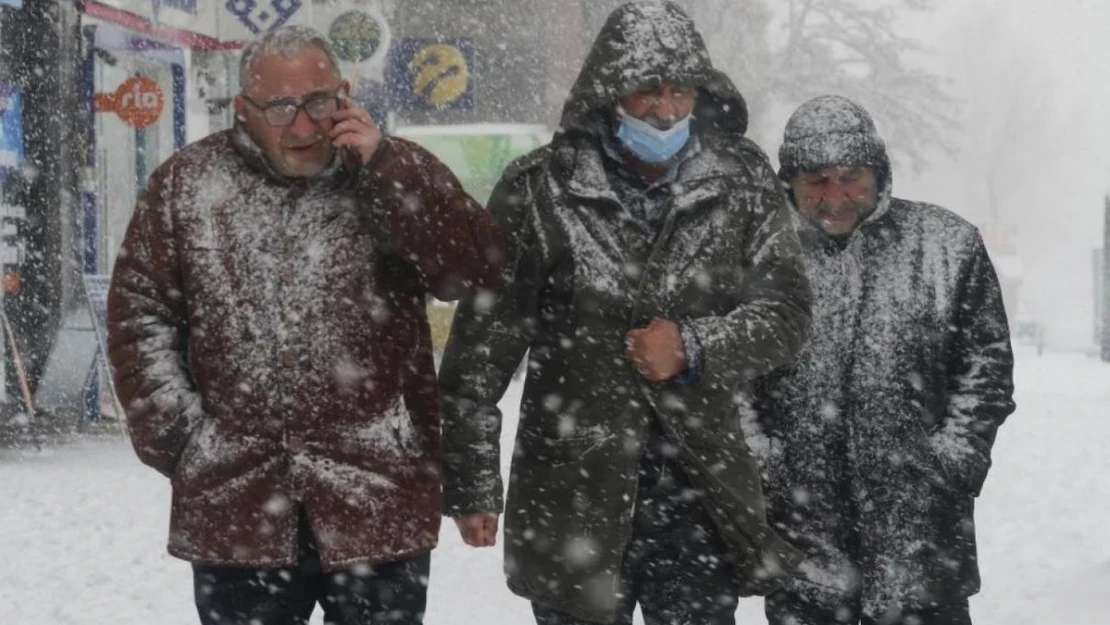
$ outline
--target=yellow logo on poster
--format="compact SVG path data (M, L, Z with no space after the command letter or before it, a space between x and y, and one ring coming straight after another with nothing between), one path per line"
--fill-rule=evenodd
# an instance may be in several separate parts
M470 77L470 73L465 56L457 47L447 44L431 44L419 50L413 57L408 66L413 80L413 91L438 107L446 106L457 100L465 94Z

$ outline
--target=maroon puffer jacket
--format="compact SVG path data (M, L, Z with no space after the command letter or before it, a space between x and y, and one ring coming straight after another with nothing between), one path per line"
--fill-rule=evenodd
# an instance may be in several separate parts
M108 304L109 348L118 391L138 458L172 479L173 497L169 552L196 563L258 567L286 566L295 563L298 509L305 509L326 570L411 557L435 547L441 512L441 458L437 391L425 304L428 293L447 300L496 283L500 277L501 236L489 214L463 191L452 173L429 153L404 140L387 137L369 165L335 164L318 177L293 181L275 174L242 129L215 134L178 152L155 172L134 214L116 264Z

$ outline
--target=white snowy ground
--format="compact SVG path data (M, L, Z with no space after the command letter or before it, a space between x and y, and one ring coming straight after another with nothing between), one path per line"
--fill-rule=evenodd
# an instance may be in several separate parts
M1018 411L1001 431L995 450L995 465L979 503L977 516L984 591L971 602L976 625L1029 625L1051 623L1110 624L1110 366L1081 354L1035 354L1022 350L1017 366ZM164 554L170 489L164 479L139 464L124 441L83 441L40 452L0 451L0 625L195 625L189 566ZM432 625L517 625L531 622L528 604L506 591L500 571L500 549L473 550L462 545L452 525L444 525L441 547L435 552L426 622ZM764 623L759 600L743 600L737 615L739 624ZM520 387L515 384L504 406L518 402ZM504 441L511 441L515 422L507 422Z

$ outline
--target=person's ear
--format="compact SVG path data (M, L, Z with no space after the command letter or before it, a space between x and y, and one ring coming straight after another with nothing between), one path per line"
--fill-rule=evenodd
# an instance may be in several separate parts
M247 116L246 112L247 104L243 98L242 94L234 96L233 105L235 112L235 116L238 121L245 123L247 120Z

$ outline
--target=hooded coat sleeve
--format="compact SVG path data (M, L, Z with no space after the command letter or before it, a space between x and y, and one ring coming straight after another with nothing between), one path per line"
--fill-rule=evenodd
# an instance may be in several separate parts
M976 496L980 493L991 463L991 451L998 428L1014 410L1013 391L1013 357L1007 320L998 279L981 238L976 234L970 262L966 264L959 281L955 331L947 369L947 411L939 429L931 435L931 442L950 480L965 493Z
M759 167L761 179L752 208L734 208L753 211L752 228L739 260L744 270L744 283L740 305L726 315L693 319L687 322L696 334L703 358L701 382L733 388L746 381L765 374L791 361L801 349L807 337L811 320L811 295L800 254L800 245L781 191L768 167Z
M503 506L503 488L500 470L500 436L502 417L498 404L534 337L540 290L542 283L540 252L526 183L523 177L506 178L499 183L489 202L490 209L506 236L505 260L502 285L495 290L482 292L461 303L456 312L440 370L441 416L443 430L445 515L456 516L478 512L500 512Z
M172 177L164 169L155 173L136 206L115 264L108 297L107 320L109 358L114 371L115 386L126 415L131 441L141 461L167 476L171 475L188 437L202 417L201 402L187 364L188 319L171 210L173 191Z
M490 214L466 193L450 169L430 153L413 143L393 137L386 137L370 163L362 171L358 181L358 196L368 204L375 231L380 234L382 244L387 250L412 263L419 269L430 291L437 299L448 301L461 298L477 289L493 287L499 281L502 258L501 234Z

